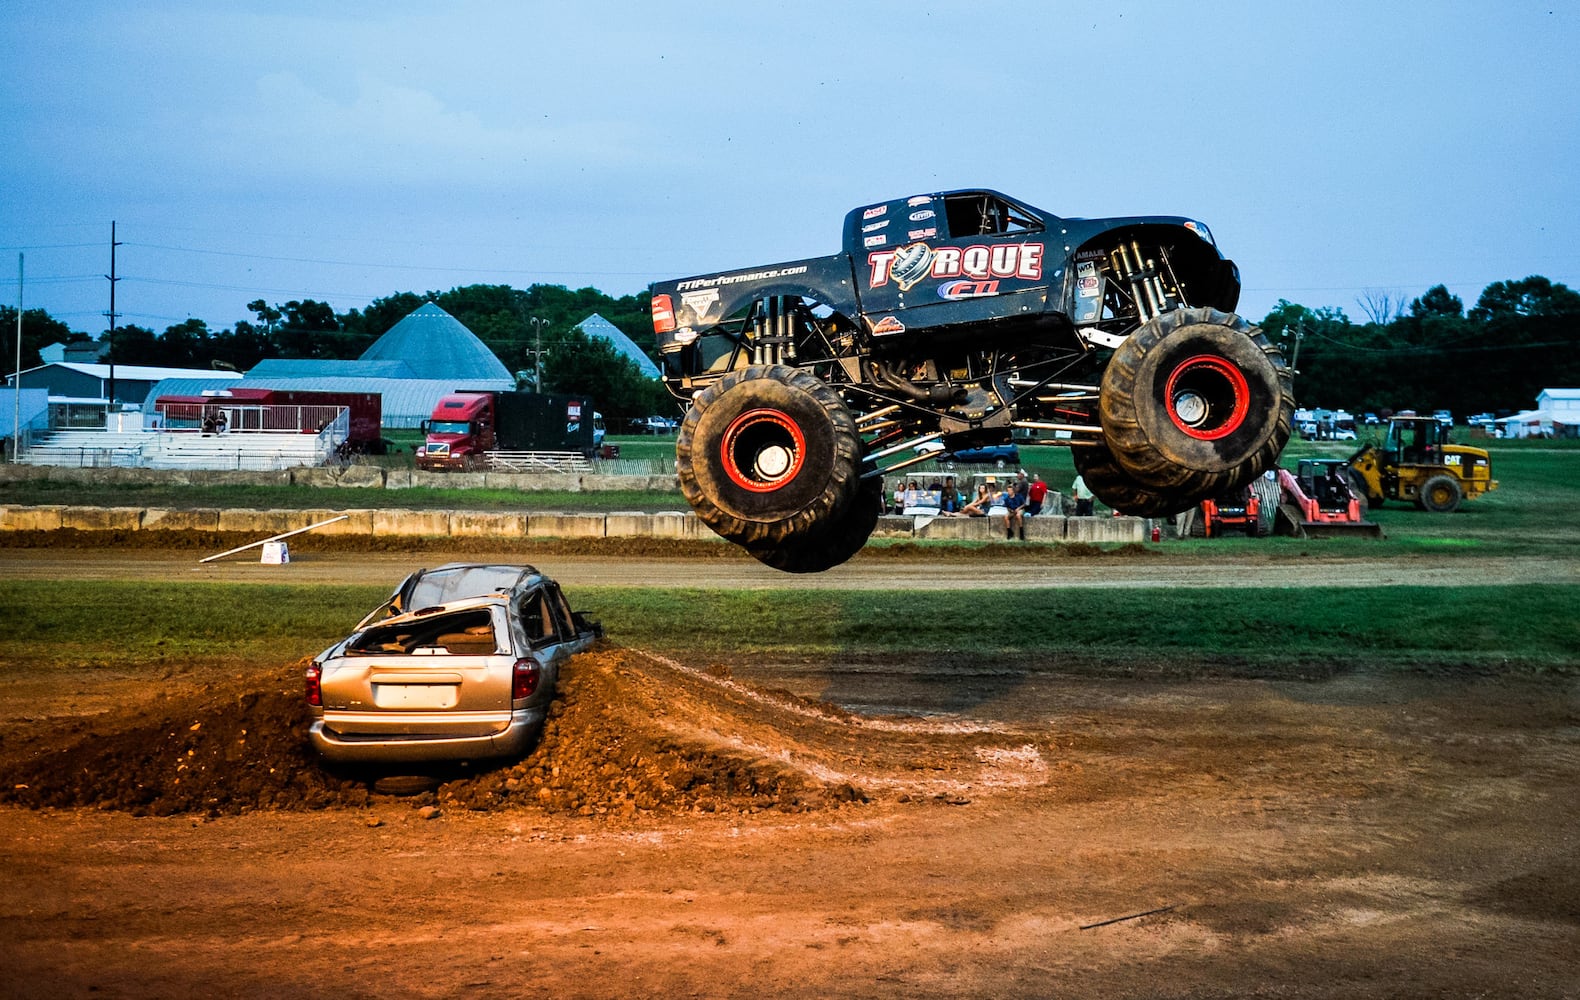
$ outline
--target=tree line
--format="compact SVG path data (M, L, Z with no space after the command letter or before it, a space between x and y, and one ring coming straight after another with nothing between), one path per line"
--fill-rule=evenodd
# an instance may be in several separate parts
M423 294L403 292L375 300L365 308L336 313L329 304L311 299L272 304L261 299L246 304L254 318L237 322L231 329L211 329L203 319L188 319L159 332L134 324L116 327L112 340L107 330L96 337L73 331L41 310L25 310L22 328L24 370L41 363L39 349L52 343L98 343L115 364L246 371L268 358L355 360L400 320L427 302L434 302L475 334L512 373L520 373L526 386L540 373L543 391L585 394L597 400L601 412L616 425L623 418L674 411L676 405L660 383L642 375L637 365L600 338L591 338L573 326L594 313L600 314L652 356L656 356L648 301L645 295L613 297L595 289L534 284L523 291L510 286L477 284ZM16 309L0 307L0 333L15 352Z
M1580 386L1580 294L1541 275L1489 284L1469 310L1441 284L1408 303L1355 324L1340 309L1312 309L1283 300L1261 321L1261 326L1296 369L1295 394L1299 404L1356 411L1450 409L1459 418L1482 412L1516 411L1533 407L1538 393L1545 388Z
M1580 386L1580 294L1541 275L1489 284L1469 310L1441 284L1405 305L1385 297L1363 300L1368 320L1357 324L1336 307L1311 308L1282 299L1259 324L1297 370L1296 397L1304 405L1363 411L1448 408L1458 415L1529 408L1542 388ZM444 292L398 293L343 313L312 299L272 305L260 299L247 304L255 318L237 322L232 329L210 330L202 319L188 319L159 333L133 324L115 329L112 358L118 364L247 370L266 358L355 359L407 314L431 300L476 334L513 373L541 373L543 391L591 395L610 420L674 410L674 403L658 382L643 377L635 364L600 339L588 337L572 327L596 311L657 359L647 296L611 297L595 289L536 284L522 290L505 285L467 285ZM23 368L39 365L38 348L49 344L96 341L108 347L108 333L92 339L36 309L23 314ZM15 308L0 307L0 333L14 358Z

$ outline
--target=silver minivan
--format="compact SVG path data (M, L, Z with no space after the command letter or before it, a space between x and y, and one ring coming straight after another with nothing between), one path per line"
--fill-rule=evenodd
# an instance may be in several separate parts
M313 717L309 740L325 761L363 764L456 761L521 756L533 746L543 727L562 664L601 634L599 627L571 609L557 583L530 566L451 564L409 575L385 603L365 618L350 636L316 656L306 671L306 696Z

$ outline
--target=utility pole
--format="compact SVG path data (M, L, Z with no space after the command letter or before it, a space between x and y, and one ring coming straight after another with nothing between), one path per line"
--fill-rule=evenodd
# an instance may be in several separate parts
M11 460L14 464L19 458L20 432L20 383L22 348L22 322L24 291L24 255L19 251L18 260L18 290L16 332L16 366L14 380L14 418Z
M116 283L120 280L116 275L116 255L115 248L121 244L116 239L116 222L112 219L111 260L110 274L105 276L110 281L110 308L107 314L109 321L109 370L108 391L109 405L107 411L106 430L109 430L109 411L115 408L114 335L117 317L115 302Z
M535 317L527 319L534 329L534 347L526 352L532 357L534 376L534 392L541 393L541 358L546 352L541 345L541 329L548 324L548 320Z

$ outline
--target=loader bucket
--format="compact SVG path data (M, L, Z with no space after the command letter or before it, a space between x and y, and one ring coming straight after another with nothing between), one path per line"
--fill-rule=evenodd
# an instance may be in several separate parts
M1362 537L1381 539L1386 537L1381 525L1363 520L1305 520L1299 506L1291 502L1279 505L1276 527L1277 534L1301 538Z

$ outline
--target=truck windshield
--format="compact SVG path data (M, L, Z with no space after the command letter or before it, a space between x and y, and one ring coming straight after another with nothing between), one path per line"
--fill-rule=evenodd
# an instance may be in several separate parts
M431 421L429 427L429 433L442 434L467 434L470 430L470 423L463 421Z

